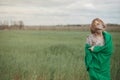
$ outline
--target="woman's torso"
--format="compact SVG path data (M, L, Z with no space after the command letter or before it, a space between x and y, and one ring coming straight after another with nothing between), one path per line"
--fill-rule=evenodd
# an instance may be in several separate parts
M103 37L99 37L94 34L90 34L87 38L87 39L86 43L90 44L92 46L103 46L104 44L104 37L102 36Z

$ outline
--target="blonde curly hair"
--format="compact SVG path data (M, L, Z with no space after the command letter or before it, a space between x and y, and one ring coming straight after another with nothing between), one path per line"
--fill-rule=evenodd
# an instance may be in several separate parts
M93 19L93 20L90 26L90 30L92 34L96 33L99 29L100 30L104 31L106 27L106 26L102 20L98 18L97 18Z

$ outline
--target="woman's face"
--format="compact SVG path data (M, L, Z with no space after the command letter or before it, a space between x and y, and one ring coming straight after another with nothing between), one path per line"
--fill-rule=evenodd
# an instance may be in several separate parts
M91 33L94 33L92 34L97 33L98 34L103 32L105 28L104 23L101 19L97 18L93 20L90 27Z

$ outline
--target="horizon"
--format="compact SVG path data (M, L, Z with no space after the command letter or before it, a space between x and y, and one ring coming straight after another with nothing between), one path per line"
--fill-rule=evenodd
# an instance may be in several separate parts
M70 23L66 24L34 24L32 25L26 24L22 21L22 25L27 26L73 26L71 25L75 26L79 26L90 25L92 23L89 23L87 24L88 23L84 24L86 23L82 24L78 23L79 24L74 24ZM10 21L4 20L6 21L0 21L0 25L6 25L10 26L15 25L20 25L20 23L18 23L22 20L19 21ZM118 24L116 23L105 23L105 25L120 25L118 22Z

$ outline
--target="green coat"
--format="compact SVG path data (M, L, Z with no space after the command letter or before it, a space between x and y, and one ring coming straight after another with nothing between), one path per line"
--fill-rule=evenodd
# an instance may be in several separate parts
M93 49L93 51L89 51L91 50L87 49L91 47L90 44L85 44L85 55L86 53L85 58L85 62L86 68L89 73L90 77L90 80L110 80L110 58L113 51L112 40L112 39L111 35L107 32L103 32L103 37L104 35L105 42L104 46L95 46Z

